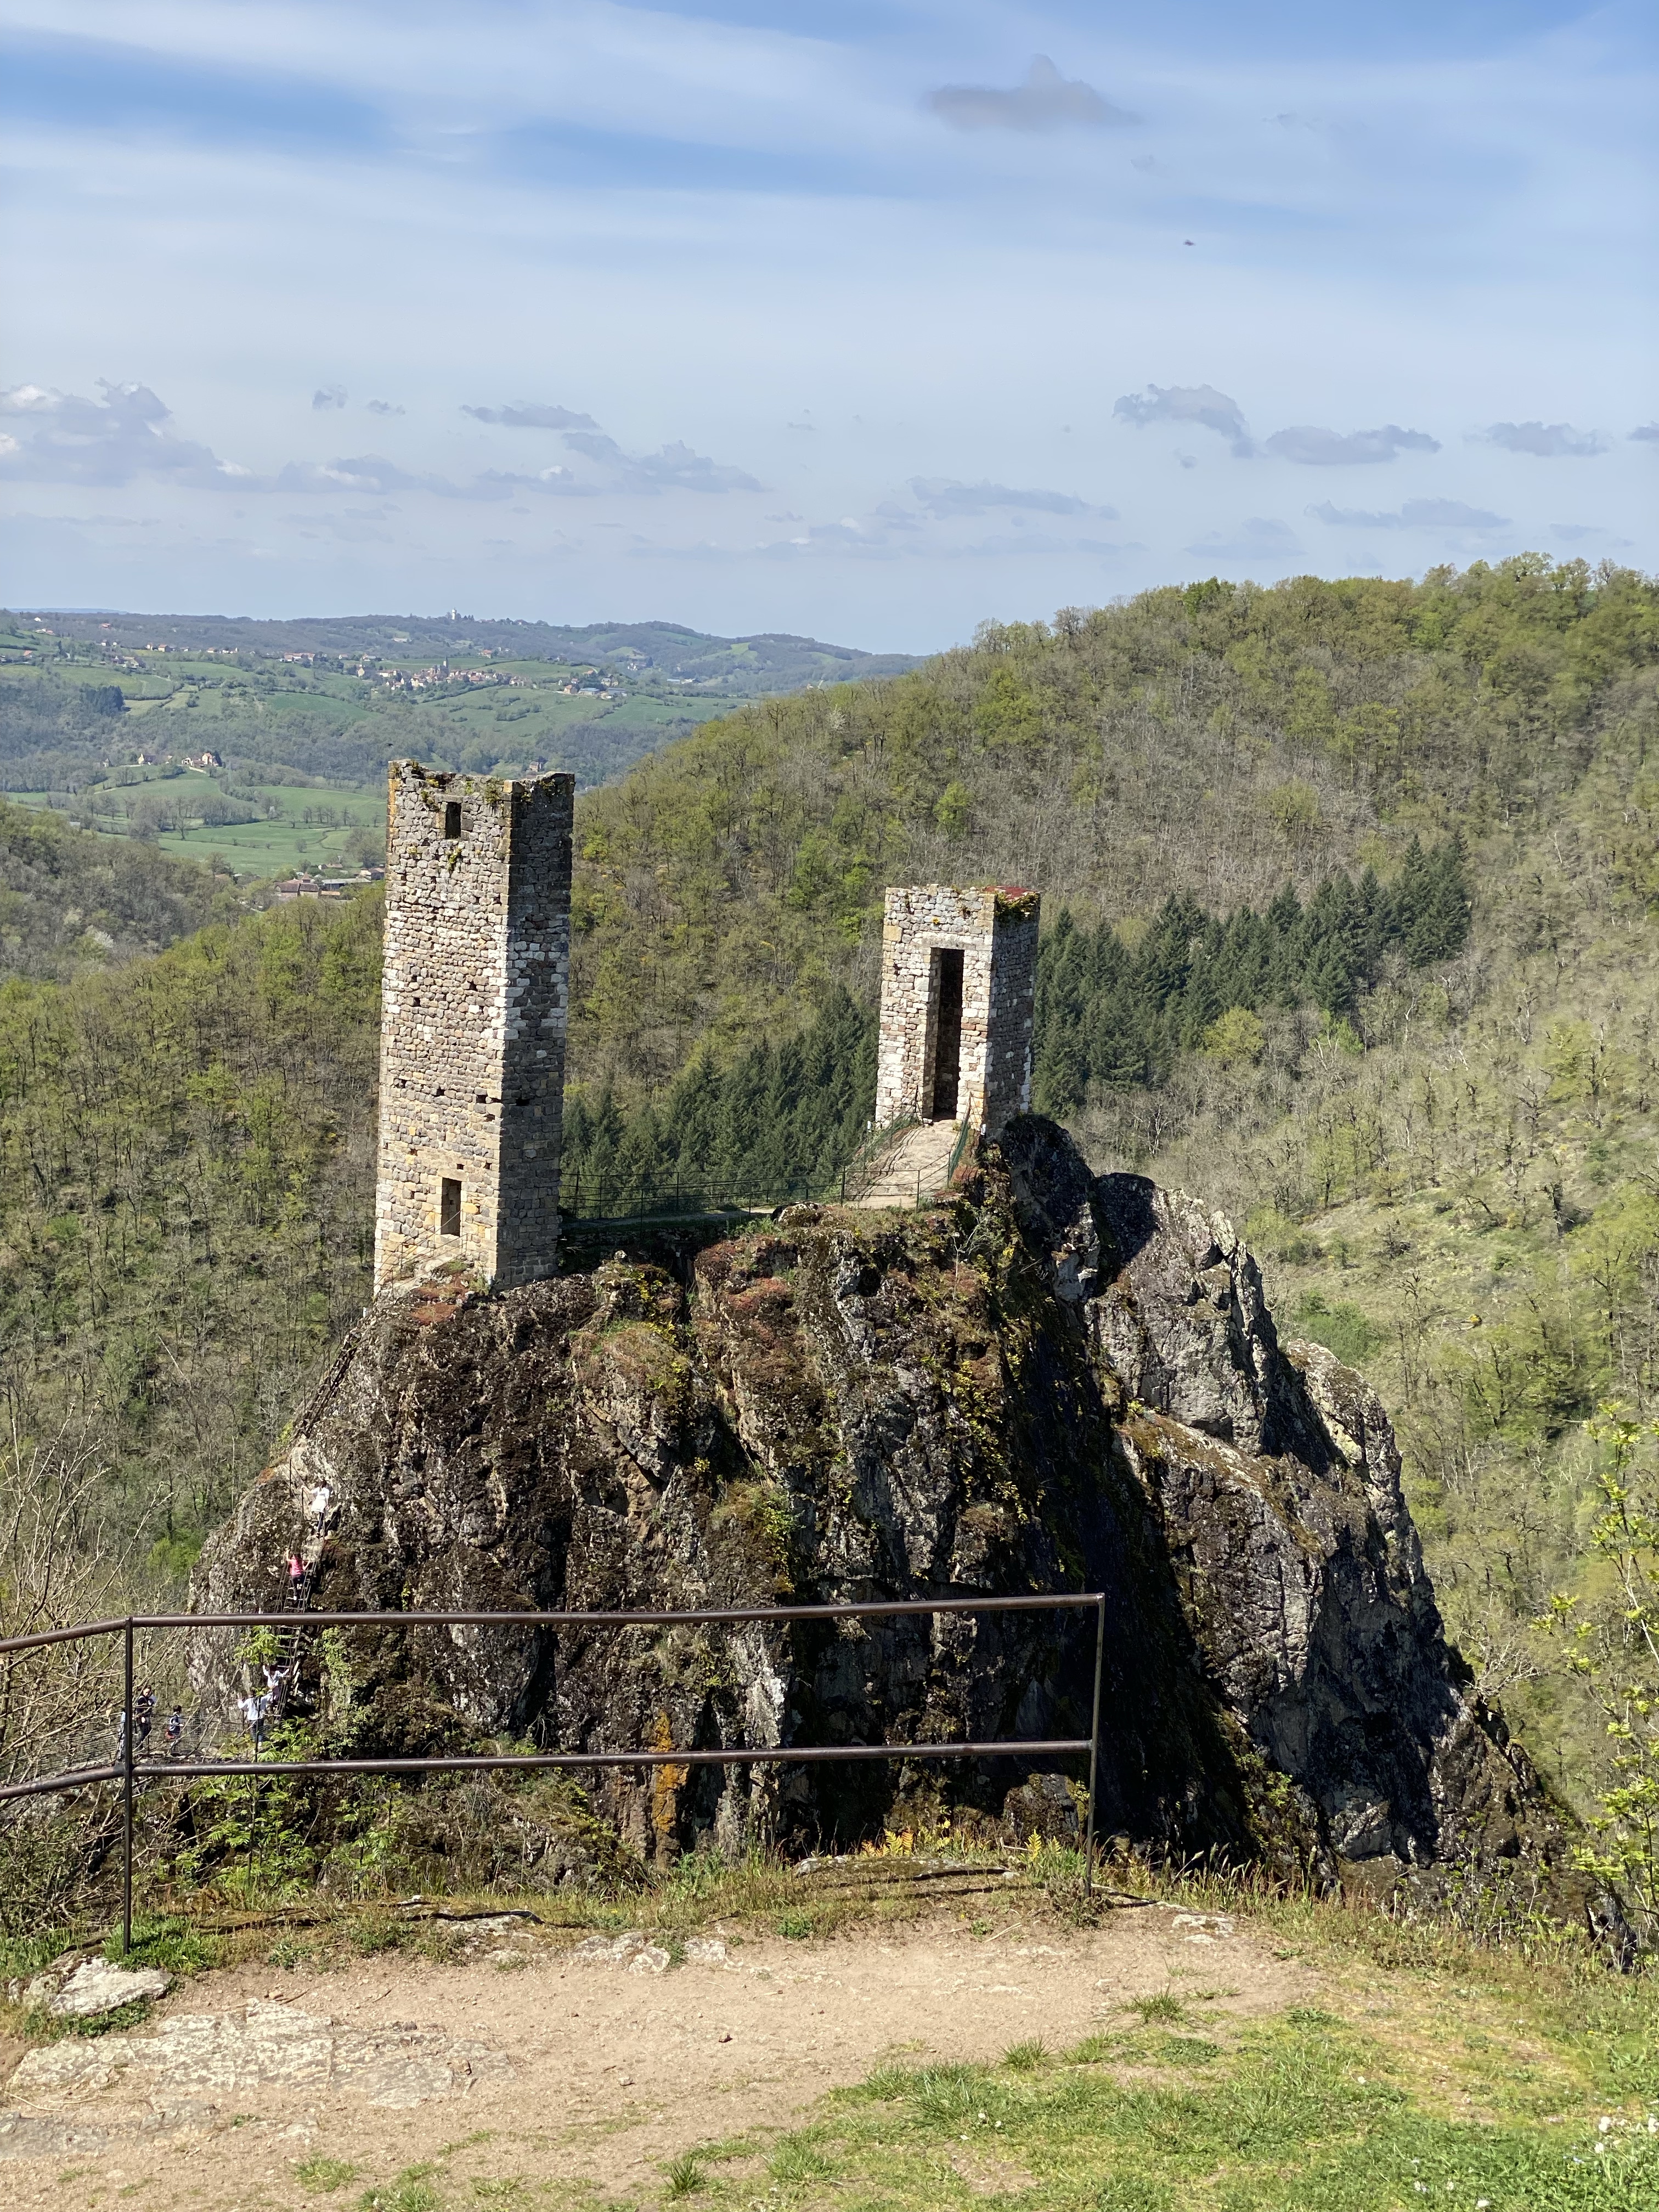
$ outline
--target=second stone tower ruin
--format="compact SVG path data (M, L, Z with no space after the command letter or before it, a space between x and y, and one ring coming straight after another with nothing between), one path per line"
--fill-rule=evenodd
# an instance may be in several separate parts
M876 1115L878 1127L902 1121L968 1122L991 1133L1030 1106L1039 894L1012 887L970 889L930 885L890 889L886 894Z
M390 769L374 1286L414 1278L447 1260L502 1287L550 1275L556 1266L562 1114L568 1006L574 778L563 774L515 781L434 771L402 761Z

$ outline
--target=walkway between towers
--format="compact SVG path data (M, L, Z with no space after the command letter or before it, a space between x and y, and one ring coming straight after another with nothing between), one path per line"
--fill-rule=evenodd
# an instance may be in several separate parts
M866 1208L914 1207L945 1188L960 1156L966 1131L964 1123L940 1121L914 1125L901 1133L890 1148L878 1157L868 1183L851 1202Z

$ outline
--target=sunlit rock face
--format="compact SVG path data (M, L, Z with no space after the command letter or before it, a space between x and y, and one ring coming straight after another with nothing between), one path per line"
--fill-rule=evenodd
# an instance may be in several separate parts
M1523 1860L1561 1883L1562 1818L1446 1643L1407 1506L1389 1421L1362 1378L1316 1346L1279 1343L1255 1263L1225 1220L1137 1176L1094 1176L1058 1127L1026 1115L985 1146L942 1201L919 1214L794 1207L761 1231L692 1253L638 1255L492 1296L436 1285L380 1299L198 1571L198 1609L272 1604L295 1547L317 1565L313 1605L339 1608L663 1609L1098 1589L1107 1597L1098 1809L1101 1832L1333 1877L1343 1861L1377 1875L1456 1862ZM1095 1664L1093 1615L1024 1613L811 1624L353 1631L332 1672L303 1662L296 1706L356 1750L438 1748L501 1733L582 1751L1085 1735ZM842 1845L938 1799L994 1820L1028 1773L1011 1760L958 1766L671 1767L605 1772L595 1795L634 1845L659 1855L699 1837ZM209 1698L233 1688L225 1643L203 1636L197 1669Z

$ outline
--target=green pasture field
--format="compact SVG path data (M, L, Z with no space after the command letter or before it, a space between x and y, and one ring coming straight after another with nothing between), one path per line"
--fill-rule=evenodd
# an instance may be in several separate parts
M48 805L100 834L129 835L128 800L136 787L155 782L168 802L189 805L181 761L205 750L223 755L228 774L212 781L229 796L271 804L273 818L240 824L204 822L158 834L157 848L174 857L221 864L241 881L319 870L354 870L379 854L385 807L383 769L366 770L374 759L416 758L430 766L511 776L535 765L572 769L584 787L620 774L678 729L719 715L741 702L732 696L688 696L651 671L637 678L623 664L488 659L479 653L451 654L449 666L520 678L519 684L416 692L389 690L374 678L282 661L240 662L209 653L124 648L117 665L88 642L57 644L15 629L0 632L0 653L33 646L35 659L4 662L9 679L39 678L48 689L118 687L126 701L125 714L65 732L67 751L49 763L54 787L9 792L25 806ZM613 674L625 696L611 699L568 694L562 686L592 670ZM415 651L380 665L412 673L434 665L431 653ZM141 749L165 757L152 768L133 761ZM307 821L319 808L332 809L337 823Z
M356 868L363 864L365 833L378 838L384 828L385 802L380 789L238 784L234 795L280 808L276 818L244 823L206 824L160 835L154 842L159 851L204 864L215 859L240 880ZM18 805L65 811L62 794L9 793L6 798ZM105 817L76 810L67 817L84 828L118 836L128 834ZM179 779L157 777L118 787L125 793L153 784L165 789L170 799L178 796ZM331 827L305 820L306 811L328 809L342 819ZM204 790L218 790L203 779Z

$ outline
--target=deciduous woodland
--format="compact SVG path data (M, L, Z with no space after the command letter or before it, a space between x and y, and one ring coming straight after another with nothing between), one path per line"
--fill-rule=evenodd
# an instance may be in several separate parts
M1409 1492L1450 1629L1550 1773L1581 1801L1618 1782L1601 1696L1620 1663L1611 1589L1644 1601L1642 1530L1659 1374L1659 586L1632 572L1527 557L1408 582L1204 583L979 636L911 674L757 702L665 749L579 805L568 1133L573 1165L635 1175L769 1178L829 1169L860 1139L872 1086L872 1027L884 887L907 879L1024 883L1044 895L1036 1103L1070 1125L1097 1167L1133 1167L1229 1209L1261 1257L1281 1316L1367 1370L1400 1425ZM168 876L126 885L131 944L76 944L56 978L13 976L0 1022L0 1374L13 1440L10 1499L76 1484L82 1524L125 1553L131 1589L173 1595L204 1532L262 1461L368 1289L379 917L375 895L206 921L211 899ZM8 860L7 901L74 902L93 844L65 830L52 868ZM1583 1423L1610 1400L1637 1425L1620 1464L1630 1541L1607 1548L1604 1454ZM1614 1638L1589 1676L1573 1664L1578 1620ZM1565 1630L1539 1626L1556 1591L1577 1601ZM8 1622L31 1601L0 1559Z

